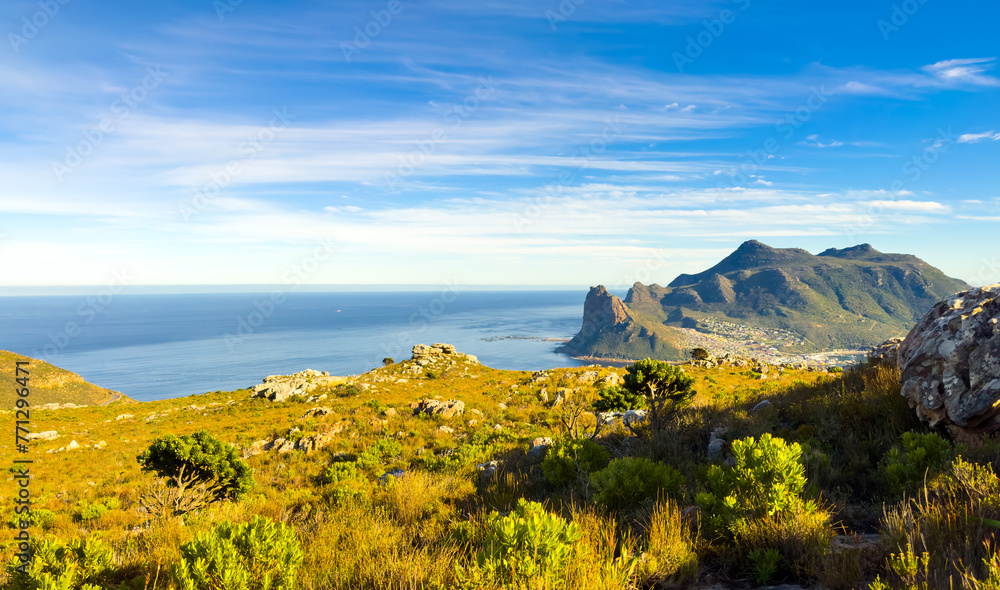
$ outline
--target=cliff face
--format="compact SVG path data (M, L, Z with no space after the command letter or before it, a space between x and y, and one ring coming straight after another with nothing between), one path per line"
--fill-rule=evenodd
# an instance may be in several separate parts
M633 322L628 313L625 305L620 298L609 293L604 286L601 285L590 289L584 303L583 324L577 335L569 342L560 348L571 354L585 354L588 349L593 346L595 340L607 332L629 330L632 326Z
M600 286L592 288L585 303L582 331L563 349L575 355L633 358L654 355L670 360L683 356L680 334L671 329L680 327L705 329L706 323L729 322L766 330L777 329L799 335L802 339L787 352L807 352L837 348L863 348L903 334L938 300L969 287L965 282L952 278L912 255L883 253L866 244L843 249L829 249L816 256L802 249L777 249L751 239L710 269L693 275L682 274L665 286L634 284L623 302Z

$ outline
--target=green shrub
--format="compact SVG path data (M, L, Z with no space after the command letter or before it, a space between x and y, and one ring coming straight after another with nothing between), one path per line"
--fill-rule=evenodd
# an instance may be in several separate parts
M684 478L677 470L670 466L658 463L644 457L627 457L611 461L606 468L591 475L589 480L596 490L595 501L608 507L617 509L626 508L647 499L655 499L659 496L677 497Z
M80 500L76 506L76 516L83 521L88 521L97 519L103 516L110 510L118 509L120 505L120 501L115 497L111 497L98 500L94 503L90 503L86 500Z
M370 470L399 455L402 451L402 447L400 443L391 439L384 438L376 441L358 456L356 463L358 467L364 470Z
M934 433L922 434L910 431L902 434L901 447L892 448L884 458L880 467L886 479L890 493L895 496L906 494L913 495L924 483L925 479L943 472L947 469L953 457L953 451L949 442Z
M549 447L546 456L541 465L544 476L552 484L562 487L570 486L584 481L591 472L603 469L609 462L609 453L603 446L589 439L564 439L556 442Z
M468 574L478 581L494 581L519 587L530 582L552 581L565 569L574 553L574 544L580 540L581 534L578 526L546 511L540 503L526 501L522 498L515 509L505 517L496 512L490 514L476 536L481 549L476 556L476 563Z
M751 437L734 441L731 448L736 464L732 467L710 466L706 478L710 492L698 494L696 498L703 511L706 530L727 546L727 559L756 576L772 576L779 572L801 579L814 579L822 563L832 532L829 527L829 514L818 507L816 503L802 498L806 480L800 459L802 451L798 444L787 444L783 439L764 433L758 441ZM767 552L772 549L778 554L778 559Z
M358 475L357 465L353 462L336 462L327 467L322 478L324 484L335 484L356 479Z
M708 522L712 531L718 533L731 529L734 523L743 518L757 518L791 510L801 504L800 495L806 484L805 471L800 459L802 453L800 445L796 443L789 445L782 439L765 432L758 441L751 437L735 441L730 445L735 462L734 467L712 465L707 472L707 485L712 492L697 494L697 502L709 517Z
M27 526L40 528L43 530L48 529L54 522L56 518L56 514L51 510L38 508L33 508L24 514L17 514L13 508L8 519L8 525L12 528L17 529L21 528L21 521L27 521Z
M79 539L66 544L56 539L47 539L34 543L32 564L24 571L17 570L16 566L20 563L16 557L10 563L7 568L9 579L7 587L13 590L98 590L113 573L114 556L112 550L99 539Z
M256 515L253 520L245 524L235 525L227 521L220 524L210 533L199 534L196 539L181 546L181 561L173 567L173 573L179 588L185 590L289 590L296 588L297 570L304 557L293 530L287 526Z
M194 434L179 437L168 435L155 439L148 449L136 458L144 471L152 471L171 479L171 485L183 487L192 483L202 483L218 486L217 499L228 497L235 500L246 494L254 485L251 467L240 458L236 448L220 441L203 430Z
M613 386L609 386L602 389L599 394L599 399L593 403L594 409L600 412L622 412L634 409L646 409L648 406L645 396L620 387Z
M506 431L495 431L489 428L484 428L477 431L469 438L468 442L457 447L449 453L441 455L433 455L429 453L421 460L424 468L429 471L433 472L456 471L493 460L496 456L513 447L517 437Z

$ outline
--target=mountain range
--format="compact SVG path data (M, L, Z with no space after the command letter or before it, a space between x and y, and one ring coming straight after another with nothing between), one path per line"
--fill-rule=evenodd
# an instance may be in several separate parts
M657 358L667 360L682 360L690 344L691 331L734 339L749 338L788 354L837 349L857 349L872 346L888 338L903 335L940 299L970 287L966 282L946 276L942 271L912 255L883 253L866 244L843 249L831 248L816 255L799 248L778 249L751 239L708 270L695 274L682 274L665 286L634 283L624 300L609 293L604 286L592 287L585 300L582 329L559 350L572 355L613 359Z

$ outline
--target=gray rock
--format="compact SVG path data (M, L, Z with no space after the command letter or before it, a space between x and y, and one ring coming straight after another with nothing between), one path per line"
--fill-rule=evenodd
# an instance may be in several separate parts
M543 459L548 449L553 443L552 439L548 437L540 437L533 440L527 453L527 457L533 460L539 460Z
M965 440L1000 430L1000 341L1000 283L958 293L936 304L909 333L898 349L897 360L901 373L902 393L921 419L933 426L943 425L957 438Z
M773 407L773 403L768 400L763 400L754 406L750 411L751 414L759 412L769 408Z
M726 441L719 439L714 439L709 442L707 449L707 453L709 460L717 460L722 458L725 449Z
M411 408L415 414L425 413L429 415L439 415L444 418L451 418L460 416L464 413L465 407L464 402L457 400L448 400L444 402L434 399L425 398L425 399L412 403Z
M59 435L57 431L53 430L52 431L36 432L29 433L24 437L28 440L38 440L45 441L52 440L58 437Z

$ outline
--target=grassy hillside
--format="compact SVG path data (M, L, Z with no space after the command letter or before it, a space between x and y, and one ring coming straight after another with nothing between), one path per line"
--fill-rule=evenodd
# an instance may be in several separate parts
M43 361L6 351L0 351L0 408L12 408L17 397L15 390L21 387L16 381L16 362L25 360L29 363L26 368L30 371L30 402L33 406L51 403L72 403L78 405L98 405L113 402L132 402L131 398L87 382L77 374L61 369Z
M418 365L407 360L317 392L329 397L313 404L298 398L279 403L249 397L247 389L130 405L124 418L122 408L93 407L32 413L32 431L57 430L59 439L31 444L31 492L35 501L35 538L100 539L114 550L114 565L99 581L106 588L176 588L169 569L181 559L181 546L225 521L246 522L259 515L293 528L304 555L295 588L501 588L649 588L723 577L742 587L756 587L753 549L775 549L780 560L766 581L817 582L833 588L859 587L877 575L896 581L884 557L907 544L906 518L931 519L938 507L911 513L884 465L907 466L906 456L890 458L905 431L925 432L899 394L898 374L888 368L868 367L837 374L771 368L765 380L753 369L685 368L695 380L695 402L671 418L664 432L609 426L594 440L608 459L645 458L680 475L650 496L633 496L608 504L587 479L583 450L571 452L561 472L527 450L538 436L566 440L565 422L598 398L602 380L625 369L587 367L551 370L547 375L497 370L471 363ZM257 484L240 502L221 502L180 517L140 513L140 500L152 492L155 476L141 472L135 458L158 436L189 434L204 429L242 450L297 428L297 437L335 432L328 447L314 453L267 451L247 458ZM711 528L708 513L692 507L711 489L711 465L724 470L723 455L708 455L713 431L725 438L724 455L735 441L769 433L800 445L807 479L802 497L819 502L746 522L746 530ZM513 582L476 566L482 531L521 500L540 502L554 526L575 525L579 540L566 547L572 559ZM936 569L957 550L971 566L970 575L983 576L982 520L938 522L935 536L925 541ZM464 401L464 416L449 418L413 414L409 404L426 397ZM948 462L909 466L916 479L952 478ZM16 480L0 481L0 499L9 512L4 526L12 527ZM1000 457L996 443L965 454L987 463ZM974 514L994 518L998 503L965 501ZM850 534L882 533L885 541L867 540L854 551ZM331 466L349 466L351 477L330 479ZM0 449L5 464L15 459L10 439ZM475 466L498 460L492 477ZM547 403L563 390L566 401L556 408ZM379 478L392 469L406 470L398 479ZM329 415L306 416L316 406L328 407ZM593 416L584 412L577 425L593 426ZM11 527L3 545L11 553L14 531ZM81 448L55 452L73 439ZM549 457L568 456L549 448ZM944 442L949 459L956 450ZM771 406L754 410L766 398Z

